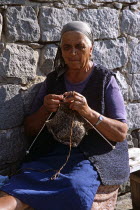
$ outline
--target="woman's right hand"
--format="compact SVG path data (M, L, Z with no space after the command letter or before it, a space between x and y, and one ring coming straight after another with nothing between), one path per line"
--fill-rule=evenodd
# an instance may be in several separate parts
M43 104L47 111L48 112L56 112L58 108L59 107L61 102L64 98L64 96L62 95L49 94L45 96L44 99L44 104Z

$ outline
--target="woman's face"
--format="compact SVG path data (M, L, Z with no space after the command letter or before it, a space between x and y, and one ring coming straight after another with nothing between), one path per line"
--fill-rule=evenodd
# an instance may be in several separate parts
M64 33L61 40L61 46L62 54L63 58L69 69L76 69L74 70L87 69L89 66L89 62L92 52L92 46L90 40L83 34L79 32L70 31Z

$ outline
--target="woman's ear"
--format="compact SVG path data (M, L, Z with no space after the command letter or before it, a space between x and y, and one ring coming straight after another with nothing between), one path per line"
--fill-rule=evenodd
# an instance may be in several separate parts
M91 46L90 49L90 58L92 56L93 48L93 46Z

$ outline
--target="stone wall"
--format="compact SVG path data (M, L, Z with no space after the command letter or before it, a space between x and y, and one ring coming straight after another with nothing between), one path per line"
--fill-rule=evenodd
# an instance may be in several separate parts
M139 0L58 0L1 0L0 3L0 152L0 174L7 174L14 170L18 163L23 157L25 153L25 149L27 145L26 138L24 137L23 122L24 117L29 111L32 101L36 94L44 78L52 69L53 59L55 55L59 38L60 30L64 24L72 20L80 20L89 22L92 27L95 41L93 54L95 63L100 63L116 72L119 84L121 88L125 101L128 118L129 130L128 137L130 146L140 147L140 4Z

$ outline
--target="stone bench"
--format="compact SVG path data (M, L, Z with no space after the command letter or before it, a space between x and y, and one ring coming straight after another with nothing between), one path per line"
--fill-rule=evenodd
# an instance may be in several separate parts
M132 201L133 209L136 210L140 210L140 148L133 148L129 149L129 157L130 173L130 185Z
M131 148L127 151L129 151L129 159L130 173L132 173L140 170L140 148Z
M130 174L130 184L132 199L133 208L137 210L140 210L140 148L130 148L129 151L129 156ZM114 210L116 204L118 191L117 185L113 190L113 186L100 186L95 197L92 208L91 210L99 210L103 209L107 210Z

